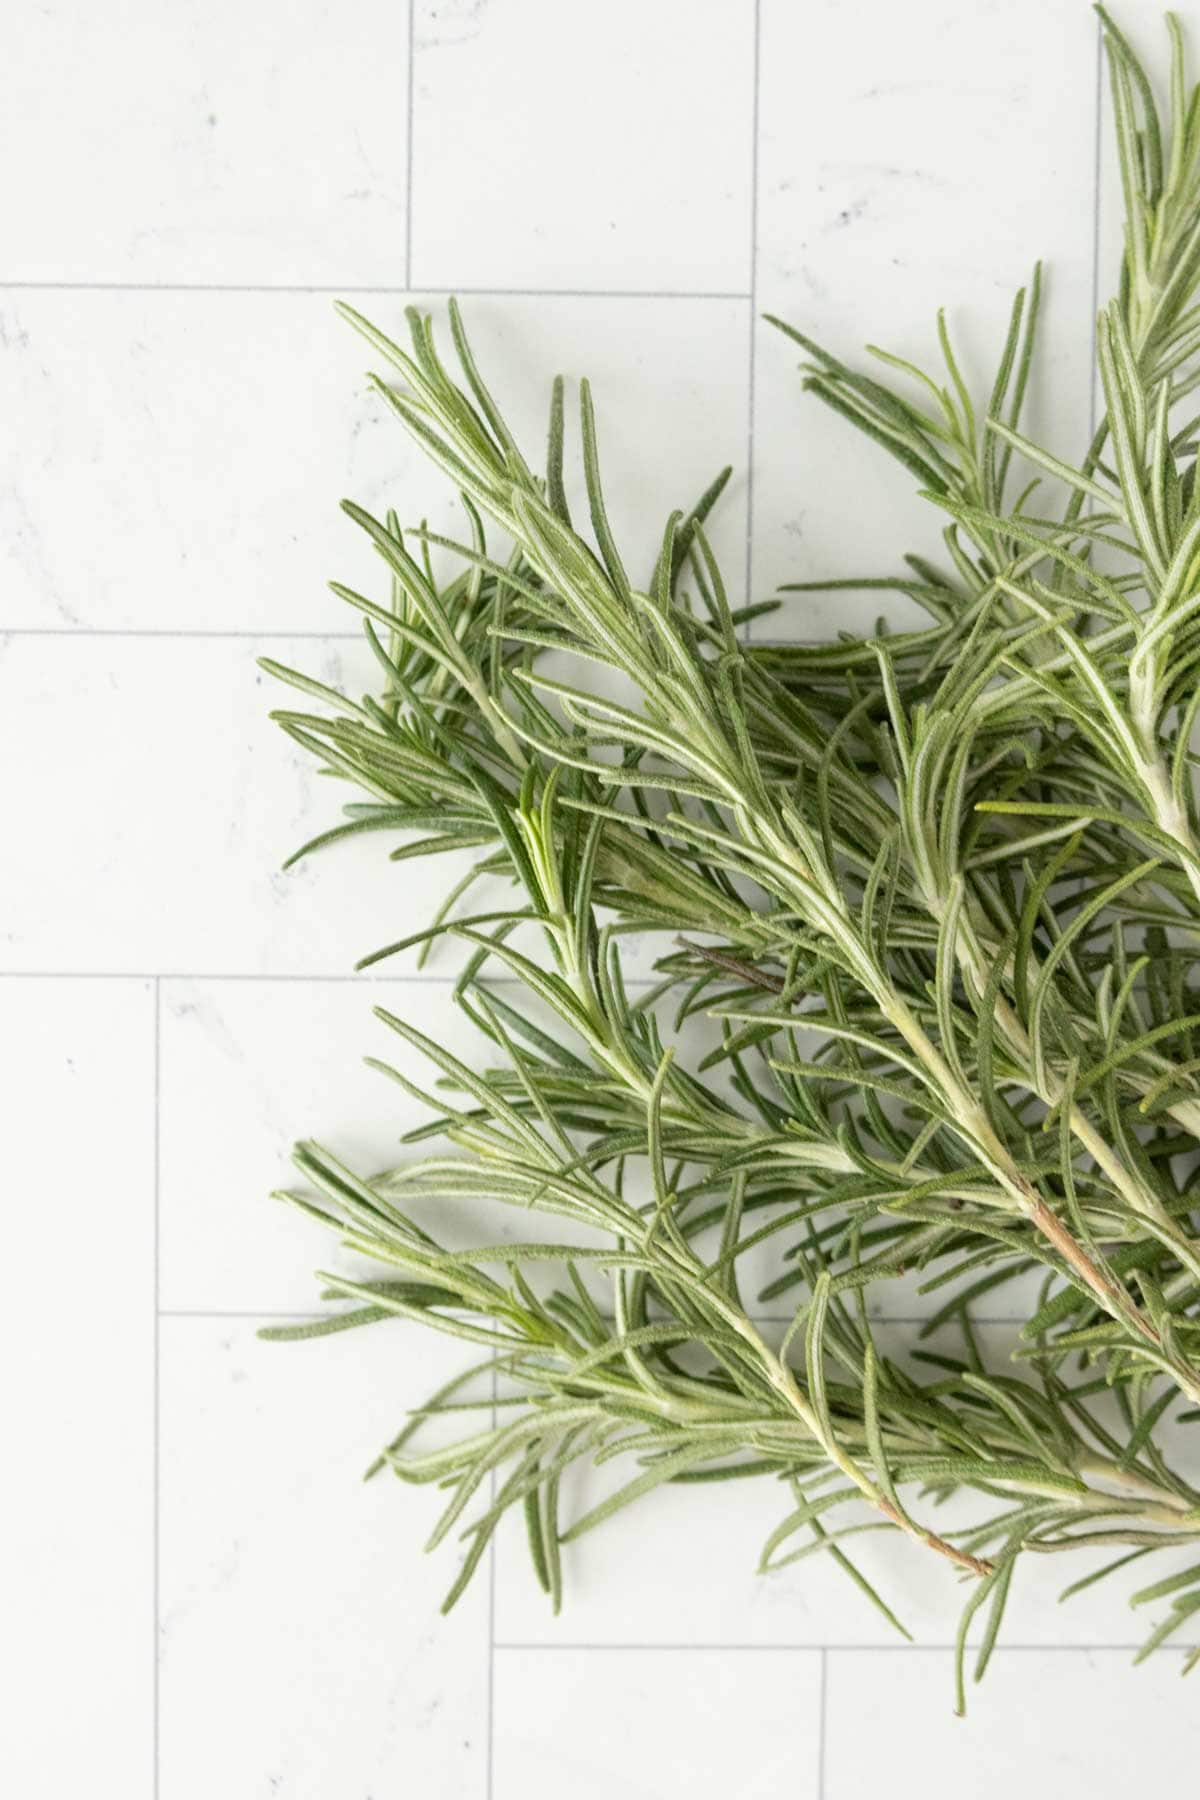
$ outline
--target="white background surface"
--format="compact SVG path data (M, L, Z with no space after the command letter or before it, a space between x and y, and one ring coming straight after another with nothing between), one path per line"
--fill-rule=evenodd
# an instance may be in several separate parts
M773 309L845 353L869 339L927 356L940 301L984 379L1012 293L1040 253L1051 259L1041 422L1070 451L1088 430L1090 321L1113 266L1112 171L1098 152L1098 30L1083 0L604 0L363 0L351 7L282 0L9 0L0 29L0 748L5 826L0 879L0 1069L6 1172L4 1611L9 1641L0 1776L12 1796L130 1800L570 1800L667 1795L852 1800L873 1792L1084 1797L1191 1780L1197 1698L1170 1654L1131 1674L1132 1621L1116 1588L1059 1610L1060 1571L1029 1579L967 1724L949 1716L954 1593L894 1543L876 1561L921 1645L902 1648L849 1585L810 1565L762 1583L752 1569L779 1502L758 1485L658 1495L568 1555L565 1615L550 1619L511 1535L449 1622L436 1612L453 1560L420 1556L434 1497L357 1476L402 1415L458 1364L458 1346L401 1326L300 1347L258 1345L255 1324L313 1307L312 1268L337 1252L268 1200L294 1136L310 1132L369 1165L388 1155L413 1112L359 1065L378 1032L353 957L421 922L445 872L347 849L281 878L282 856L333 813L333 797L269 725L259 652L353 683L370 672L324 578L372 579L338 497L444 517L441 488L365 393L363 349L331 312L341 294L397 330L405 295L462 294L481 363L536 449L552 373L590 373L597 387L612 511L635 560L726 459L738 466L718 536L734 590L824 573L882 573L935 534L902 479L801 398L791 349L755 317ZM452 1029L437 967L423 979L387 977L388 1001L439 1035ZM779 629L811 636L867 615L843 600L791 602ZM1157 6L1126 0L1118 16L1158 52Z

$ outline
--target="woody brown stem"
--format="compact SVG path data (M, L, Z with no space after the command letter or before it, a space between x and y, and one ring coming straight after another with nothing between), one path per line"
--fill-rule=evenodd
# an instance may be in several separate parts
M1030 1221L1054 1248L1107 1314L1125 1324L1158 1352L1181 1388L1195 1402L1200 1403L1200 1377L1166 1349L1158 1331L1121 1285L1099 1268L1048 1205L1030 1189Z

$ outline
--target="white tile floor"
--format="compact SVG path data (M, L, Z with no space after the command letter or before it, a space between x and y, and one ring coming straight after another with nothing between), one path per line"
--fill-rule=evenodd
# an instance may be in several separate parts
M986 368L1009 297L1040 253L1050 257L1048 430L1069 448L1088 424L1090 319L1116 243L1110 158L1098 154L1098 32L1084 0L621 0L566 7L544 0L381 1L9 3L0 36L0 162L8 180L0 258L0 761L7 772L0 893L0 1057L8 1162L9 1275L2 1319L10 1473L1 1588L20 1633L0 1729L0 1781L22 1800L96 1794L130 1800L376 1800L408 1793L467 1800L688 1794L853 1800L870 1791L1123 1795L1132 1780L1182 1784L1195 1757L1195 1699L1170 1656L1131 1674L1132 1625L1110 1593L1062 1611L1032 1577L968 1724L948 1717L952 1600L894 1543L875 1555L922 1645L896 1649L856 1594L819 1569L758 1582L753 1558L775 1515L769 1490L663 1492L568 1558L573 1594L555 1622L532 1590L514 1534L450 1621L436 1611L450 1561L421 1558L429 1495L356 1479L374 1447L455 1361L456 1346L399 1328L284 1349L256 1342L255 1322L311 1307L310 1267L336 1253L268 1199L292 1136L313 1130L370 1161L412 1115L358 1066L378 1030L352 957L423 917L447 870L387 863L360 846L281 878L280 858L330 813L324 788L268 725L258 651L355 683L368 671L324 578L361 579L369 564L335 506L342 493L443 519L446 497L365 394L363 349L331 314L338 293L395 326L406 294L464 293L480 356L521 428L540 439L547 378L561 367L597 383L613 514L633 560L651 556L655 522L735 462L718 538L735 586L886 567L933 528L889 466L843 455L846 437L800 398L791 349L757 317L774 309L849 352L868 338L924 354L942 300L973 368ZM444 979L387 978L392 1004L447 1031ZM819 634L867 609L795 599L780 629ZM1156 40L1157 3L1125 0L1119 14L1143 43ZM1181 9L1200 47L1200 5Z

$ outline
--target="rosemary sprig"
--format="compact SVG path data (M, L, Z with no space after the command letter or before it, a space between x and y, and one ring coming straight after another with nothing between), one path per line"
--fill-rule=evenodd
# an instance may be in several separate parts
M1123 279L1096 332L1105 419L1078 466L1049 455L1020 431L1035 352L1040 276L1018 297L990 396L973 399L939 320L944 378L881 358L888 379L851 369L798 333L811 391L903 462L945 517L946 568L910 558L903 575L848 584L902 589L929 613L926 629L811 646L749 646L704 533L725 478L669 521L645 587L631 580L606 518L592 396L582 383L579 417L590 529L575 526L565 497L565 389L554 384L545 476L533 472L476 369L457 308L449 308L458 372L440 358L429 320L411 311L408 351L344 308L392 371L377 392L462 494L469 530L461 545L348 506L390 571L387 603L337 589L362 614L383 690L358 702L267 664L330 711L277 714L288 733L367 796L315 844L366 831L407 832L393 856L468 849L475 861L429 929L372 952L366 964L454 936L467 958L454 995L495 1050L496 1066L474 1071L389 1014L382 1022L424 1051L442 1076L427 1128L452 1148L364 1180L309 1144L296 1157L309 1192L294 1196L381 1268L371 1282L326 1281L345 1308L302 1334L409 1317L483 1347L501 1404L451 1447L419 1454L409 1444L428 1411L475 1404L456 1383L406 1426L380 1465L452 1490L435 1542L475 1512L453 1601L509 1506L523 1507L537 1576L558 1604L562 1545L660 1482L747 1476L782 1480L794 1500L763 1561L825 1551L855 1577L838 1511L862 1504L975 1577L962 1628L986 1604L983 1672L1020 1555L1116 1543L1123 1562L1200 1536L1200 1494L1167 1449L1167 1423L1200 1414L1200 1223L1190 1183L1200 1125L1200 992L1195 977L1200 871L1190 740L1200 695L1200 516L1191 397L1200 380L1200 98L1188 93L1175 21L1167 122L1130 47L1104 14L1127 213ZM966 1353L910 1367L882 1353L868 1321L867 1293L914 1268L945 1289ZM438 1211L478 1197L565 1220L586 1247L535 1238L450 1252L431 1229ZM1017 1363L990 1368L969 1325L975 1298L1035 1269L1045 1278ZM564 1527L561 1479L570 1465L625 1456L637 1469L616 1493ZM796 1300L782 1344L770 1339L738 1279L748 1254L775 1256L767 1294ZM1147 1647L1185 1626L1200 1601L1198 1568L1140 1588L1134 1602L1171 1600ZM631 999L621 949L631 935L659 937L656 987ZM968 1490L992 1505L983 1525L934 1532L929 1503ZM456 553L462 573L438 582L433 547ZM493 890L469 913L464 896L481 879Z

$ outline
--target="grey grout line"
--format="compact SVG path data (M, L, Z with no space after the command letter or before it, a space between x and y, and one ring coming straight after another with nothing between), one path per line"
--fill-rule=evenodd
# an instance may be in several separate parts
M825 1800L828 1703L828 1646L822 1645L820 1655L820 1692L819 1703L817 1771L818 1779L817 1792L818 1800Z
M68 638L86 641L92 639L254 641L301 641L363 643L363 632L232 628L223 629L63 626L0 626L0 638Z
M488 1547L488 1639L486 1729L486 1800L492 1800L494 1784L494 1703L496 1636L495 1630L497 1533L494 1529ZM493 1431L498 1423L497 1395L499 1390L494 1366L491 1372L492 1401L491 1416ZM496 1497L497 1471L493 1466L489 1476L490 1503L494 1506Z
M414 288L404 284L371 285L352 282L336 284L272 284L70 281L0 281L0 292L65 292L149 294L154 293L272 295L375 295L402 298L427 296L432 298L456 295L503 298L737 302L748 302L752 294L734 290L599 289L556 287L511 287L426 283Z
M754 484L757 310L757 258L759 143L759 86L761 35L761 0L755 0L753 15L753 84L751 118L750 232L747 416L746 471L746 537L744 587L746 605L752 601L754 526ZM745 627L746 642L753 640L753 619Z
M565 1653L596 1652L605 1654L639 1652L659 1654L704 1653L735 1651L771 1653L821 1649L818 1644L772 1644L732 1643L715 1640L691 1642L641 1642L634 1640L619 1643L593 1640L562 1642L555 1640L497 1641L495 1648L500 1653L542 1652Z
M405 296L410 291L404 283L387 284L337 283L291 283L181 282L159 281L139 282L92 280L0 280L0 292L63 292L141 294L164 293L262 295L318 295L365 294Z
M218 1320L264 1322L286 1321L313 1322L328 1316L328 1310L315 1306L301 1311L284 1310L268 1307L250 1310L241 1309L160 1307L158 1313L159 1319L210 1321Z
M1103 87L1103 25L1097 18L1096 32L1095 126L1093 172L1093 229L1091 303L1091 315L1088 334L1092 349L1089 376L1089 439L1095 435L1097 408L1097 380L1096 325L1099 307L1099 281Z
M152 1594L153 1598L152 1671L152 1724L153 1792L157 1800L160 1788L160 1702L159 1683L161 1474L160 1424L161 1332L160 1294L161 1088L161 1021L160 984L157 977L154 982L153 1067L153 1205L152 1222L153 1244L153 1377L152 1381L153 1423L152 1427L153 1457Z
M153 971L131 971L111 972L88 970L0 970L0 979L62 980L67 981L90 980L111 980L149 982L157 981L160 977ZM173 979L164 975L161 979Z
M406 207L405 230L405 267L406 285L411 291L413 258L412 250L413 232L413 160L414 138L415 42L415 16L417 0L409 0L407 37L408 41L406 144Z
M204 282L72 280L0 279L0 292L59 292L147 294L151 293L285 295L361 293L366 294L404 294L409 291L404 284L366 285L355 283L333 284Z
M363 632L280 632L276 629L250 633L240 628L226 632L195 632L191 630L165 631L138 625L0 625L0 639L7 637L74 637L83 643L90 643L94 637L114 637L152 643L157 639L163 643L195 643L201 639L215 643L288 643L288 638L298 643L337 644L363 644Z
M505 288L437 284L420 288L419 292L440 295L490 296L520 298L524 297L551 300L559 298L583 299L724 302L749 302L753 296L748 292L737 291L665 290L626 289L622 290L598 290L582 288Z
M643 1652L661 1654L711 1653L792 1654L817 1651L823 1657L880 1653L887 1655L948 1654L957 1649L954 1642L857 1643L829 1644L818 1640L774 1643L734 1643L717 1640L700 1642L560 1642L556 1640L496 1642L495 1648L498 1653L519 1652L577 1653L582 1652L617 1653ZM1089 1654L1118 1655L1135 1654L1144 1648L1144 1642L1108 1643L1000 1643L993 1652L997 1659L1007 1654ZM1192 1647L1187 1644L1162 1645L1154 1654L1190 1655Z
M237 983L298 984L335 984L370 990L375 987L425 986L452 985L460 979L462 971L444 973L424 971L393 975L297 973L213 972L177 971L11 970L0 969L0 980L75 981L150 981L167 983L216 985ZM626 989L651 988L657 984L658 977L629 975L622 981ZM524 986L521 977L497 975L487 978L486 987Z

